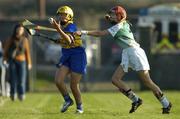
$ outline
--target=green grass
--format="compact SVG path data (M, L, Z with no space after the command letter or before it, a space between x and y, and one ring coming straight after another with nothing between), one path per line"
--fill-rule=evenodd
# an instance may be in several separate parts
M131 105L131 103L126 97L121 94L117 92L105 93L100 92L92 93L84 93L82 94L84 107L84 114L80 115L75 114L75 105L72 106L67 112L63 114L59 112L59 107L63 100L59 93L28 93L25 101L21 102L17 100L13 102L8 98L2 98L1 96L0 105L0 119L180 119L180 114L179 116L180 108L180 93L176 91L167 91L169 92L165 92L167 96L171 101L173 105L172 112L171 114L167 115L162 115L161 112L161 106L159 102L153 97L151 92L139 92L137 93L144 101L143 105L138 109L136 113L130 114L128 114L128 111Z

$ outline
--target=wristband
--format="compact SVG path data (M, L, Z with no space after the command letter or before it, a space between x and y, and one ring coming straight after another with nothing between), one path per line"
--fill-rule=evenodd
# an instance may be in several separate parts
M88 31L84 30L81 30L81 34L84 35L88 35Z

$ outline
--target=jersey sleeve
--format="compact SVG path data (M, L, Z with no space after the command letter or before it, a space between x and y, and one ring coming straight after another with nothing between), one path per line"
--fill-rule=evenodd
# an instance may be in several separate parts
M69 32L72 33L76 31L77 31L77 26L74 24L69 24L64 30L65 32Z
M122 25L124 24L120 23L118 24L117 24L113 26L108 29L107 29L110 34L114 37L119 30L124 26Z

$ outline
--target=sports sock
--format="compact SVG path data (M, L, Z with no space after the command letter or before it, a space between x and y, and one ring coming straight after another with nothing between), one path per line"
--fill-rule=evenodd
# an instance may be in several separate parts
M82 103L78 103L77 105L77 109L83 110L82 109Z
M70 98L69 94L63 96L65 101L67 102L71 101L71 96Z
M163 107L163 108L167 108L169 106L169 102L165 96L162 96L160 100L159 100L161 103Z
M162 92L159 92L155 93L156 98L159 100L163 107L163 108L167 108L169 106L169 102L167 98L166 98Z
M127 96L132 102L137 102L139 98L130 88L128 91L123 91L123 94Z

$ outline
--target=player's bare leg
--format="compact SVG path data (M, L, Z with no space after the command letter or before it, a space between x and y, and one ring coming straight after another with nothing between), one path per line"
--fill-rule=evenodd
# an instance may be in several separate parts
M57 86L62 95L67 95L68 94L66 86L64 82L65 78L68 74L69 73L69 69L67 67L63 66L62 66L56 71L55 80L56 86Z
M163 94L163 93L159 87L151 80L149 73L149 71L145 70L147 71L139 71L138 73L141 78L141 79L145 85L153 91L153 93L161 103L163 107L162 110L163 108L163 112L161 113L165 114L169 113L172 105L171 104Z
M125 90L129 90L129 88L124 82L123 80L122 82L122 79L125 74L125 73L122 68L120 64L114 73L112 77L112 82L117 88Z
M119 66L114 73L112 77L112 83L126 96L131 100L132 100L132 106L129 112L130 113L131 113L135 112L138 107L142 104L142 100L126 85L122 79L125 73L123 70L122 66L120 64Z
M57 71L55 77L55 81L56 85L58 88L58 89L61 93L64 98L65 102L61 110L61 112L65 112L68 108L69 106L73 105L73 101L70 97L67 90L66 86L64 82L65 78L68 74L69 72L69 68L65 66L62 65Z
M79 83L82 77L82 75L74 72L72 72L71 75L71 81L70 86L74 97L76 102L77 108L77 113L83 113L82 103L81 94L80 90Z

